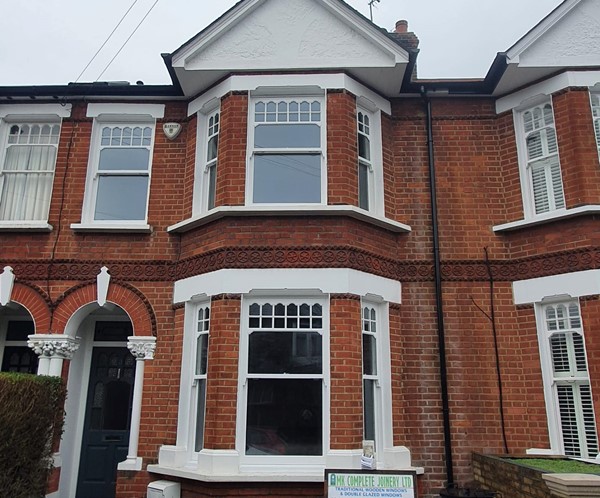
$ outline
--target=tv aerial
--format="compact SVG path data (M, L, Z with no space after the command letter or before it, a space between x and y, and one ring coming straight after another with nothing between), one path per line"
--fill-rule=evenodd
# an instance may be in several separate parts
M373 5L376 3L380 3L381 0L369 0L368 4L370 8L370 19L373 23Z

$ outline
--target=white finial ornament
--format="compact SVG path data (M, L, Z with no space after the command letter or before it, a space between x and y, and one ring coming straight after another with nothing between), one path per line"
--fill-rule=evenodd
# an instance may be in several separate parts
M11 296L14 284L15 276L12 267L6 266L4 270L0 276L0 306L6 306L11 300Z

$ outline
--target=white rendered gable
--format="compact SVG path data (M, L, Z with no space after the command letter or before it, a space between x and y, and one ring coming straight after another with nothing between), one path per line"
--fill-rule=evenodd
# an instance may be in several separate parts
M243 2L173 54L172 62L184 90L187 94L200 92L213 82L232 72L263 72L287 70L347 70L384 93L398 94L408 59L408 53L378 29L343 3L335 0L248 0Z
M519 67L559 67L596 66L600 65L600 3L596 0L586 0L580 2L577 6L569 11L534 43L525 49L519 56Z
M549 77L564 69L581 67L586 68L600 66L600 2L596 0L566 0L553 11L506 52L506 60L508 67L494 91L494 95L503 95Z

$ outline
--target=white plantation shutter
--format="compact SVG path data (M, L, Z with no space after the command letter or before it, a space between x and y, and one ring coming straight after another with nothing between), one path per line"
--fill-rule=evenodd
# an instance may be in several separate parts
M531 184L531 191L535 214L540 214L565 207L564 193L558 153L558 146L556 132L554 128L554 119L551 105L547 103L525 111L522 115L525 137L527 160Z
M560 385L556 387L560 414L560 419L563 437L564 453L569 456L579 456L581 451L579 436L577 417L577 408L575 404L574 386L570 385Z
M566 372L568 373L570 369L569 364L569 358L566 334L560 333L552 336L550 340L551 344L551 350L554 373L556 375L559 373Z
M569 384L565 385L557 385L557 396L560 414L560 423L562 431L565 455L577 457L595 457L599 450L590 387L589 385Z
M596 456L599 452L599 447L595 419L590 386L589 384L577 386L579 389L579 395L581 402L581 412L583 420L583 427L585 431L585 436L584 440L587 446L587 454L590 456Z
M532 182L533 195L535 210L536 213L542 213L550 210L550 202L548 192L546 173L546 170L542 164L531 168Z
M564 453L569 456L586 457L595 457L598 452L598 440L591 394L581 318L578 303L572 302L567 304L549 305L544 308L545 324L552 367L552 382L556 406L558 412Z

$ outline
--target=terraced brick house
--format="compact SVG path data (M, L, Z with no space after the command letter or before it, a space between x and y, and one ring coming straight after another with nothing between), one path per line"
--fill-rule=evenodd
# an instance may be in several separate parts
M0 87L0 357L2 369L65 377L67 383L66 424L47 497L143 497L155 480L180 483L180 497L237 496L323 496L324 469L360 469L363 440L373 441L377 469L417 471L421 497L432 498L444 487L470 482L470 452L563 454L593 459L597 455L600 402L600 36L600 5L595 0L566 0L507 51L498 54L484 80L424 80L417 77L418 38L400 21L392 33L378 27L340 0L243 0L164 59L173 81L171 85L69 84L62 86Z

